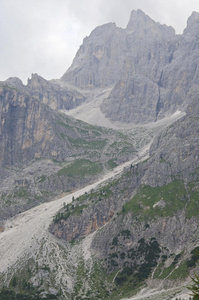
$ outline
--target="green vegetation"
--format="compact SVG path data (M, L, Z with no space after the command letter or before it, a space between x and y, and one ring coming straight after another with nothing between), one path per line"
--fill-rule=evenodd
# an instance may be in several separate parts
M117 268L117 271L114 282L116 286L116 288L112 290L111 299L119 295L122 297L127 297L131 295L137 289L141 286L146 278L151 274L152 270L157 264L161 251L159 246L155 238L151 238L149 242L147 242L143 239L140 239L137 247L132 248L128 250L127 256L122 252L119 259L119 255L115 252L109 254L108 261L109 266L113 269ZM122 232L125 236L129 236L129 232L130 231L126 230ZM119 261L121 257L123 266L119 266ZM118 245L119 240L118 238L117 243L113 242L111 243ZM116 242L116 237L112 240Z
M106 139L98 140L91 140L87 141L86 139L80 138L73 139L73 138L68 137L69 140L73 147L77 148L86 149L91 149L102 150L105 146L107 144L107 140Z
M108 148L106 155L110 157L111 156L117 158L123 157L124 158L130 156L128 155L136 152L136 151L132 144L126 141L127 140L123 137L124 138L120 139L116 142L116 141L111 144Z
M77 278L76 283L74 289L74 294L72 295L72 299L80 300L83 299L88 300L105 299L109 298L111 287L110 289L111 285L112 276L107 275L99 263L95 263L90 271L88 268L85 264L83 259L80 259L77 270L76 274Z
M114 237L112 241L112 245L117 246L118 244L118 238L116 237Z
M14 193L12 197L15 198L28 198L30 195L28 191L28 188L24 187L20 187L22 188L18 188Z
M191 291L193 296L193 300L198 300L199 298L199 276L195 274L195 277L190 278L192 279L192 284L188 287L190 291Z
M124 240L131 239L131 231L128 229L121 229L121 232L112 238L110 242L110 251L108 257L104 260L103 264L110 273L108 274L101 268L100 274L104 274L101 283L98 274L95 274L98 288L90 289L90 277L87 282L89 290L84 286L83 289L79 281L77 299L81 299L84 294L85 299L94 299L98 298L105 299L114 299L119 295L121 298L130 296L143 285L146 279L151 275L153 270L155 270L152 278L161 280L166 278L172 280L182 280L186 278L190 267L194 267L198 259L197 253L199 247L196 247L191 253L191 258L187 261L183 260L183 253L172 254L172 258L170 265L165 265L168 255L168 250L161 252L160 246L154 237L149 240L140 239L137 247L125 250L121 247ZM141 186L137 194L128 202L124 205L122 210L119 215L123 215L130 213L140 221L144 221L146 229L150 227L148 220L156 219L162 216L172 216L179 210L185 210L192 201L196 201L195 194L198 191L196 183L189 185L185 185L183 181L179 180L173 180L172 182L161 187ZM72 202L81 204L78 208L71 206L71 213L76 210L81 212L84 206L94 201L99 201L107 199L116 192L118 180L116 180L101 188L88 194L85 194ZM85 265L81 274L88 272ZM112 286L109 279L112 275ZM107 287L109 281L109 289Z
M178 255L176 255L172 263L174 265L176 265L179 261L182 255L180 252Z
M111 182L97 191L92 191L88 194L89 193L86 193L75 199L73 196L72 203L65 205L64 206L54 217L53 222L58 223L62 220L66 220L71 216L75 215L79 215L82 213L83 209L87 207L94 202L94 203L100 201L104 200L108 198L112 195L112 192L111 187L115 184Z
M111 169L118 165L117 161L119 157L122 161L133 154L136 151L134 147L130 138L122 133L116 130L111 130L103 128L96 126L90 125L82 121L73 119L66 117L62 116L59 120L56 120L56 124L60 126L57 128L58 136L63 140L68 140L70 144L71 154L72 157L72 148L76 150L73 154L75 156L79 155L83 156L88 155L92 160L91 156L94 156L95 160L100 160L102 153L109 161L106 163L107 167ZM96 152L90 153L91 150Z
M136 217L141 220L155 219L159 216L171 216L175 214L179 210L184 208L187 202L187 192L185 188L184 183L181 181L174 180L174 181L168 184L161 187L141 186L137 194L128 202L124 205L122 209L121 214L132 213Z
M184 279L189 275L188 271L188 267L186 262L184 262L180 264L171 274L168 278L171 279L175 279L173 280L178 279L176 280Z
M117 161L116 163L116 159L112 159L107 162L107 167L108 169L112 169L118 166Z
M51 294L47 292L46 292L44 296L45 289L42 289L42 295L40 295L41 291L33 286L30 280L35 270L35 266L33 261L29 260L27 264L22 270L18 270L18 272L14 274L10 281L9 286L7 287L2 287L0 291L0 299L3 300L42 300L59 299L58 295Z
M92 203L93 202L101 201L109 198L113 193L111 188L117 184L117 181L113 181L115 182L111 182L104 186L99 190L97 191L92 191L88 194L89 193L85 193L85 194L81 196L76 199L77 201L83 203L84 201Z
M42 196L39 196L35 194L30 192L29 186L25 186L23 187L16 187L8 193L1 196L2 200L6 202L4 203L8 206L16 205L16 199L22 199L24 204L28 204L35 201L43 199L42 198Z
M171 272L175 269L175 265L171 264L171 265L165 268L164 266L163 269L161 271L160 275L155 278L164 279L169 276Z
M73 129L73 127L69 125L66 119L63 121L56 121L57 124L62 126L63 127L67 128L68 129Z
M195 267L197 262L198 262L199 258L199 247L194 248L191 252L191 258L187 261L187 265L189 268L194 267Z
M130 238L131 234L129 230L122 230L121 233L122 236L124 236L124 238Z
M43 175L39 178L39 183L43 183L46 179L46 177L47 176Z
M186 210L186 214L187 218L191 218L193 216L198 216L199 214L199 185L198 181L193 181L195 182L191 182L187 187L189 194L190 198L190 202L189 200Z
M58 297L57 296L52 294L48 294L45 296L40 296L38 291L34 290L35 289L25 290L21 292L18 292L13 289L3 287L1 291L0 292L0 299L3 300L49 300L58 299Z
M163 279L167 278L173 280L177 279L179 280L184 279L189 275L188 270L189 268L186 260L181 262L180 260L182 256L182 253L181 253L177 255L176 255L172 263L167 267L166 268L164 264L165 260L163 255L162 257L162 261L158 266L154 273L154 278Z
M53 219L53 220L55 223L59 223L62 220L67 220L70 216L79 215L84 211L82 210L88 206L89 205L84 205L73 207L75 206L71 204L67 204L65 208L64 207L64 212L63 210L57 213Z
M102 171L102 164L100 163L92 162L88 160L84 159L77 159L68 166L65 167L58 171L58 176L69 176L67 177L77 176L96 175Z
M112 194L113 193L111 189L112 184L110 184L112 183L108 184L101 189L99 193L99 196L102 198L109 198Z
M157 268L156 268L154 273L153 278L159 278L159 277L161 274L164 266L164 262L162 262L158 264Z
M109 254L107 261L108 269L113 271L112 273L116 272L114 282L116 286L117 296L119 293L122 297L126 297L134 291L134 290L139 288L148 277L151 273L153 268L157 265L157 262L160 256L161 251L158 243L155 238L151 238L150 241L145 241L143 238L138 241L138 246L133 248L129 249L126 254L123 252L119 254L118 249L119 244L120 246L120 238L127 238L131 235L129 230L122 230L121 233L114 237L110 245L115 247L110 248L115 250ZM112 298L115 295L114 290L113 291ZM122 266L121 264L121 260L122 258Z
M185 185L183 181L179 180L174 180L168 184L163 186L153 187L146 185L140 187L137 194L129 201L122 207L120 214L124 214L131 213L133 216L141 221L145 221L158 218L159 217L169 216L173 216L177 211L182 210L186 208L186 217L189 218L199 215L199 185L198 180L188 184L189 185Z

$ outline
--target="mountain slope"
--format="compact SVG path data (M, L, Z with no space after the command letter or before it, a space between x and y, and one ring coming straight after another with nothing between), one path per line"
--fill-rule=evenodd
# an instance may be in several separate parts
M0 287L7 286L0 293L11 294L17 297L63 299L120 299L132 296L146 288L151 291L143 296L161 300L177 297L179 290L189 279L188 275L198 271L198 261L197 252L199 248L198 234L199 222L198 200L199 196L199 140L198 67L198 35L199 13L193 13L183 34L176 37L173 29L155 22L139 10L131 12L131 17L126 29L118 28L112 23L98 27L83 42L72 65L60 80L47 81L35 73L25 86L18 78L11 78L0 84L0 207L0 253ZM98 115L100 105L100 124L110 118L106 125L121 129L119 130L91 125L64 114L63 110L70 110L69 114L78 116L78 110L83 119L93 111ZM153 292L154 288L161 290L157 295ZM136 299L142 299L141 293Z
M48 199L52 199L63 192L65 193L84 186L90 182L96 180L101 174L136 155L136 145L134 140L120 132L90 125L59 113L30 95L26 89L15 88L4 83L0 88L0 150L1 148L0 159L1 169L0 176L1 180L0 187L1 207L0 220Z
M198 248L198 201L199 191L198 186L199 182L198 171L198 116L199 108L198 101L189 106L186 116L170 126L157 136L150 149L150 157L146 161L131 166L121 177L92 193L78 198L70 205L62 209L61 213L57 214L54 220L54 225L51 225L50 230L57 237L70 241L84 238L95 231L90 248L94 262L98 263L105 278L98 287L101 291L100 298L105 299L120 299L125 296L131 295L147 282L149 287L156 287L164 283L165 288L182 284L187 278L190 271L196 266L197 258L195 254ZM82 296L94 290L92 280L88 278L88 283L78 288L77 293ZM103 285L114 277L111 287L106 287L109 291L109 297L103 293ZM102 276L99 271L95 276Z
M197 160L188 171L184 174L183 158L179 152L182 167L178 171L178 177L174 180L168 166L163 174L161 181L154 182L152 175L154 171L154 162L157 170L163 165L172 165L175 160L171 152L166 163L161 156L164 152L164 148L158 146L165 140L168 133L168 145L172 146L173 136L178 136L183 141L190 142L195 138L198 126L197 111L192 117L191 106L187 116L173 124L161 134L151 146L150 157L141 158L142 162L135 161L131 163L122 175L95 190L91 190L96 186L90 186L80 193L88 192L82 195L77 193L49 204L45 204L33 210L7 222L5 233L1 235L2 239L12 232L17 240L13 257L14 263L7 264L5 259L9 260L9 252L2 261L7 278L16 278L16 289L24 290L22 284L26 262L28 261L32 271L26 278L33 288L40 293L44 289L46 294L53 293L57 299L71 299L75 297L87 297L91 299L120 299L137 291L152 273L153 280L148 279L148 287L161 286L164 279L164 288L184 282L188 273L188 269L194 267L196 262L193 250L197 249L198 217L193 214L193 205L197 205L198 184L197 169ZM20 230L16 236L14 230L24 227L27 231L28 226L35 223L34 230L26 243L21 248L20 244L25 237ZM54 218L55 223L51 227L51 232L55 232L58 239L46 232L50 219L60 207L64 207ZM161 299L168 299L168 292L176 296L179 290L162 293ZM184 124L193 127L192 135L185 133ZM191 161L195 158L190 154L187 159ZM19 265L17 257L22 257ZM43 217L39 217L39 209ZM73 243L64 242L64 239ZM13 289L11 280L10 288ZM167 196L171 191L171 197ZM44 229L41 223L45 224Z

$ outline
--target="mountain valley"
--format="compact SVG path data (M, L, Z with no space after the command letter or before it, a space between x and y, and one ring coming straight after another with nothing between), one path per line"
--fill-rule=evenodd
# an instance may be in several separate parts
M199 14L194 11L187 22L187 26L182 35L176 35L173 28L156 22L140 10L132 11L127 28L119 28L113 23L105 24L94 29L79 48L71 66L60 79L47 80L33 73L26 86L15 77L0 83L0 245L0 299L56 299L60 300L101 299L163 300L191 299L190 293L187 289L191 276L198 272L199 229L199 104L198 100Z

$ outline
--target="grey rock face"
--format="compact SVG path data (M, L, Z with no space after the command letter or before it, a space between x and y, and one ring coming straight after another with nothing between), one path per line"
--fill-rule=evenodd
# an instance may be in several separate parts
M184 32L185 32L191 29L196 29L198 27L199 23L199 13L197 12L193 12L191 16L188 18L187 23L187 27Z
M115 121L133 122L136 123L146 123L157 120L164 107L161 102L161 94L160 83L163 68L171 62L173 55L178 43L178 39L175 35L173 28L158 24L152 20L141 11L133 11L128 25L126 31L129 51L125 58L125 63L121 78L122 83L122 88L118 89L118 83L114 88L109 98L102 104L101 108L105 115ZM124 105L124 99L128 99L128 105ZM170 107L168 107L164 110L169 113ZM113 106L115 109L114 113L111 111ZM129 89L130 85L133 87L131 91ZM121 111L127 115L122 116ZM117 96L123 93L123 97ZM140 90L140 86L142 86L142 93ZM139 82L136 78L140 78Z
M161 25L158 23L154 21L141 10L139 8L136 12L136 10L132 10L129 22L127 26L127 31L133 33L141 38L141 42L142 40L143 34L147 40L148 38L148 42L149 42L149 38L152 37L156 40L163 39L170 39L174 34L175 33L173 28L165 25Z
M194 98L199 91L197 83L199 74L198 69L198 13L193 13L188 20L187 27L182 35L175 35L174 29L165 25L161 25L154 21L140 10L136 11L132 11L130 19L126 29L118 28L112 23L101 26L95 29L90 36L85 39L76 56L71 66L61 79L77 86L93 88L98 87L114 86L110 96L101 104L101 109L105 116L113 121L131 122L138 123L146 123L160 119L179 110L184 110L190 100Z
M96 169L101 170L133 157L133 142L122 134L89 125L62 115L51 109L63 108L68 109L75 107L85 100L80 93L64 88L65 80L74 85L85 88L105 87L116 84L110 95L102 105L103 112L113 120L140 123L152 122L183 107L187 114L157 135L151 146L149 159L126 169L122 176L92 192L72 201L71 205L65 205L57 219L50 227L50 232L66 241L83 238L96 231L89 249L94 256L94 262L101 262L107 274L113 272L108 297L115 286L121 295L126 283L130 283L132 290L141 284L150 276L154 286L159 279L163 284L174 275L189 271L192 252L198 245L199 224L198 213L199 181L199 142L198 61L198 14L194 13L188 21L188 25L182 36L175 36L172 28L155 23L141 11L132 12L127 29L119 29L113 24L107 24L94 30L81 47L70 69L62 78L63 85L45 80L37 75L33 76L26 87L16 78L10 79L0 87L0 164L2 168L0 175L0 220L47 199L60 193L74 190L89 183L97 178ZM95 298L102 298L99 291ZM89 173L85 175L85 164ZM78 163L82 158L83 164ZM76 163L75 168L71 161ZM99 276L97 271L94 276Z
M0 174L0 220L20 212L33 206L39 203L53 198L62 193L68 192L84 186L94 181L107 169L111 168L112 165L117 165L123 161L133 158L136 152L132 140L118 132L90 125L59 113L43 103L36 98L31 96L31 92L17 79L9 79L9 86L7 82L1 83L0 90L0 165L1 169ZM48 84L45 80L43 84Z
M44 79L36 74L32 74L32 78L28 80L28 85L27 83L26 89L29 93L40 101L49 106L53 109L62 109L69 110L78 106L84 102L85 101L85 97L79 92L70 88L61 86L57 83L50 81L48 81Z
M32 74L30 79L28 79L27 85L23 85L22 81L18 78L13 77L8 79L0 84L2 86L8 86L13 88L39 100L39 102L43 103L55 110L58 109L70 110L82 104L86 99L81 93L74 89L66 85L60 84L58 80L54 80L50 81L46 80L37 74Z
M133 120L135 123L144 121L139 118L139 113L144 107L145 122L153 120L156 120L156 107L159 102L159 80L161 75L162 67L170 61L173 52L175 48L175 33L173 28L165 26L155 22L141 11L132 11L131 17L126 29L117 28L114 24L110 23L96 28L84 41L78 52L71 66L61 79L62 81L66 81L81 87L104 87L117 84L109 99L105 100L101 108L105 115L114 121L119 120L129 122ZM147 108L149 97L153 107ZM131 94L130 85L134 86Z
M128 25L126 29L117 28L114 23L107 24L96 28L89 37L85 38L83 44L80 48L71 66L61 79L64 81L68 81L75 85L87 87L104 86L115 84L117 80L123 78L125 72L128 71L128 60L132 57L136 61L139 59L138 54L143 57L143 51L149 51L149 49L145 49L146 45L154 44L154 42L170 39L174 36L174 30L170 27L160 25L156 23L147 16L141 11L133 11ZM147 56L153 56L153 53L147 53Z
M63 81L68 81L74 85L82 87L103 87L111 85L115 83L120 77L123 65L124 59L124 55L127 51L126 39L126 35L124 30L120 28L117 28L115 24L111 23L98 27L90 34L90 36L85 38L82 45L78 51L76 56L71 66L61 79Z
M63 160L71 156L71 149L69 140L61 138L60 134L63 134L62 117L60 120L60 115L39 101L28 94L20 91L15 88L4 86L0 88L0 117L1 121L0 126L0 142L1 152L0 161L2 165L7 167L18 166L23 166L35 159L46 158L57 159ZM76 137L76 133L68 127L67 136ZM74 155L76 151L74 150Z
M159 98L159 90L158 85L148 78L141 75L136 75L132 76L130 75L126 81L120 80L116 85L108 99L104 101L101 107L102 112L109 118L114 121L128 122L137 123L145 123L152 122L156 119L157 113L157 109Z
M198 84L199 71L198 70L198 13L193 13L188 20L187 27L182 35L175 35L174 28L162 25L154 21L140 10L136 11L132 11L129 22L126 29L118 28L114 23L110 23L100 26L93 30L89 37L85 38L71 66L62 77L60 81L48 81L34 73L28 82L27 86L23 86L19 80L13 79L9 79L8 83L33 96L42 102L54 109L64 109L68 110L77 107L86 101L86 96L81 95L81 89L89 89L113 87L109 97L101 104L101 109L105 116L113 121L140 123L154 122L179 110L184 110L190 100L195 98L199 91Z
M199 154L198 150L199 138L198 130L199 126L199 105L197 100L187 107L187 115L170 126L157 136L150 149L150 156L148 160L131 167L117 180L108 184L98 190L74 200L69 208L62 208L63 218L60 214L54 223L50 225L50 232L57 237L69 242L77 240L81 241L86 236L95 232L95 234L90 236L92 242L89 249L95 263L102 266L104 276L110 276L114 277L109 293L116 291L116 296L126 297L122 293L129 282L128 295L135 293L136 289L141 286L151 288L158 287L162 289L170 287L183 286L189 275L198 271L194 254L198 249L199 220L198 215L199 175L198 171L199 165ZM106 277L102 280L99 274L100 280L106 283Z
M1 123L0 132L1 156L0 160L3 165L11 166L16 164L16 162L27 162L38 155L42 156L38 154L41 143L43 142L52 139L54 135L51 128L45 118L45 108L41 106L38 101L32 101L31 97L26 94L20 93L15 89L5 87L1 88L0 108L0 114ZM46 142L46 146L42 149L43 153L48 151L49 147ZM28 151L32 145L32 152Z
M182 180L185 186L193 180L198 180L199 154L198 150L199 140L198 130L199 126L199 106L196 94L198 90L193 88L197 72L192 73L192 63L187 52L196 35L192 25L188 25L183 37L172 37L170 32L167 36L167 40L162 45L158 39L165 37L165 29L144 16L142 12L133 12L127 30L136 36L136 24L145 24L146 28L152 35L155 29L159 46L158 50L152 45L154 59L151 64L152 58L143 54L141 49L139 55L144 59L137 62L137 69L134 58L126 58L125 63L129 62L124 71L124 77L118 81L110 96L101 107L105 113L114 120L128 120L138 123L145 123L156 120L165 113L175 111L183 102L186 115L163 131L156 137L150 148L150 159L143 163L134 166L127 172L126 179L122 178L112 188L112 193L108 199L101 199L83 210L81 215L71 217L59 224L52 225L51 231L57 235L69 241L75 238L80 238L98 229L109 222L103 231L103 235L99 230L92 247L100 258L107 257L112 246L110 242L111 238L118 235L119 231L128 229L133 231L133 243L137 245L140 238L148 240L153 234L156 238L164 225L164 230L158 242L164 247L169 244L169 251L179 252L185 243L191 242L188 237L196 234L197 224L191 232L183 211L170 218L160 219L156 222L150 221L150 227L145 236L145 229L129 216L123 220L117 213L122 211L122 205L130 200L136 193L139 185L148 185L152 187L159 187L167 185L174 180ZM172 227L174 233L170 236L166 235L166 230L170 232ZM166 205L163 200L159 202L163 209ZM157 68L154 68L154 61L158 61ZM93 202L92 196L85 203ZM190 94L189 103L185 98ZM182 69L187 71L182 77ZM197 19L194 14L193 24ZM189 34L193 36L187 41ZM184 233L178 229L182 227ZM176 90L173 85L179 86ZM199 223L196 219L194 225ZM163 45L169 47L164 49ZM121 252L126 250L120 248ZM189 20L188 24L193 23ZM181 83L185 80L184 85ZM168 56L168 48L170 52ZM74 229L74 221L76 225Z
M76 201L75 205L86 205L89 207L83 209L82 213L77 216L71 216L67 220L51 226L51 230L56 236L61 237L70 242L72 239L81 238L102 227L104 228L98 231L95 237L92 245L93 253L99 258L104 260L108 272L112 272L116 266L122 268L124 261L117 256L117 265L109 265L111 254L118 253L125 253L127 258L130 247L136 251L141 239L148 241L154 236L161 247L162 255L166 255L183 251L186 244L189 250L183 254L188 257L195 244L195 237L198 233L198 217L194 215L190 221L191 214L188 219L186 210L191 196L189 195L193 192L190 186L190 182L195 182L194 191L198 191L198 181L199 153L198 149L199 141L199 136L198 132L199 124L199 107L198 100L189 105L187 109L187 115L170 126L157 136L150 149L150 157L147 161L131 167L121 178L105 187L105 194L103 188L96 193L84 197L83 202ZM183 208L176 209L176 213L171 213L171 216L157 215L151 218L139 220L139 213L133 213L133 207L130 214L121 215L123 205L135 196L140 186L162 187L178 180L183 182L185 194L180 201L187 201ZM154 205L163 210L168 204L162 199ZM142 206L146 211L151 209L149 206ZM118 243L114 244L114 237L117 237ZM149 203L154 196L152 193L149 198ZM129 236L125 238L128 230ZM127 265L131 263L127 259ZM175 188L172 193L176 193ZM144 200L147 195L143 195ZM135 262L138 259L136 255ZM102 226L107 223L105 227Z
M171 109L175 110L179 107L186 106L190 102L197 96L198 92L198 85L197 85L199 73L198 66L198 55L199 51L198 34L197 34L199 27L197 19L192 16L188 19L188 25L183 34L178 41L179 45L174 53L170 64L165 66L162 71L161 77L159 82L160 88L160 104L163 112Z
M171 181L171 178L179 178L188 181L193 180L194 176L198 177L198 172L194 173L197 169L199 162L199 152L198 148L199 142L199 136L198 132L199 120L198 118L199 108L198 100L188 106L187 111L187 115L169 127L156 137L150 149L150 154L153 158L152 157L151 165L148 171L146 172L144 181L148 182L149 184L154 186L158 185L162 185Z

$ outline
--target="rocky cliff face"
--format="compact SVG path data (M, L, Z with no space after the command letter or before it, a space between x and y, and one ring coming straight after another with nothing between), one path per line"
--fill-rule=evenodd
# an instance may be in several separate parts
M60 194L68 192L86 185L93 181L105 171L135 156L136 152L133 141L128 137L116 131L92 126L59 113L32 96L19 79L13 79L9 81L11 85L7 82L2 84L0 88L0 161L1 170L0 175L1 180L0 185L0 204L1 208L0 219L5 219L9 216L17 213L22 210L27 209L43 201L51 199Z
M3 83L5 85L11 86L35 98L40 102L45 104L55 110L58 109L65 110L69 110L78 106L85 102L86 98L79 92L66 85L59 85L59 81L53 80L55 81L50 81L46 80L37 74L32 74L30 79L28 79L27 85L23 85L20 79L16 78L10 78Z
M198 208L199 185L198 168L199 164L198 153L198 116L199 109L198 100L188 106L186 116L170 126L157 136L150 148L150 158L146 161L131 167L120 178L97 191L74 200L73 204L63 209L61 213L54 218L54 224L50 226L50 231L60 238L70 241L83 238L91 233L96 232L91 245L93 257L99 261L108 274L115 274L114 283L120 296L126 296L125 292L136 289L147 280L150 286L156 286L164 280L165 287L171 286L176 279L178 283L184 280L196 265L195 252L198 246Z
M163 26L155 22L145 15L141 10L132 12L130 20L126 29L117 28L115 24L111 23L98 27L91 33L89 37L85 38L83 44L80 48L71 66L61 79L61 80L70 82L75 85L83 86L84 87L88 86L92 87L113 85L129 71L128 67L130 59L134 60L134 70L139 69L142 65L142 69L146 70L147 69L144 65L150 55L154 59L154 55L155 47L159 45L162 51L160 56L157 50L156 58L164 63L168 60L167 56L169 56L162 42L166 43L171 40L175 36L174 31L171 27ZM135 62L142 58L142 64L137 65ZM149 75L151 70L147 70ZM145 57L146 51L148 55ZM156 64L160 62L157 60Z
M70 182L67 177L57 175L57 172L63 167L56 165L55 161L72 161L75 155L80 158L81 156L81 150L74 147L69 139L77 139L81 136L80 132L73 130L74 123L68 119L70 125L66 126L66 118L60 115L30 95L19 80L15 80L15 84L17 84L18 88L3 83L0 89L0 162L1 169L0 176L1 180L0 187L0 205L1 207L0 220L4 219L21 211L29 208L43 201L51 199L68 188L69 190L79 185L86 184L89 179L81 181ZM54 182L52 185L52 180L49 176L54 177Z
M50 155L49 145L55 137L52 129L46 117L49 111L47 107L41 106L39 102L25 94L22 94L15 89L10 89L5 87L1 87L1 99L0 103L1 107L1 148L1 163L4 165L10 166L22 163L26 163L34 158L40 158L44 155ZM32 151L29 151L31 147Z
M32 74L32 78L28 80L28 83L26 87L28 89L32 96L36 97L38 100L49 106L53 109L60 109L69 110L78 106L85 102L85 97L79 92L66 86L61 86L55 81L48 81L44 79L36 74Z
M123 159L127 152L122 153L122 148L129 149L129 153L135 151L132 141L116 131L92 126L64 115L60 114L30 95L12 86L8 86L4 84L0 88L0 116L1 120L0 129L0 138L1 154L0 161L3 166L16 166L25 165L35 159L48 158L63 161L73 157L79 158L82 157L96 161L103 152L103 160L108 160L113 158L117 154L113 151L120 152L120 154L117 158ZM109 147L114 143L112 156Z
M187 27L182 35L176 35L173 28L155 22L140 10L132 11L128 25L125 29L119 28L112 22L95 28L90 36L85 38L71 66L62 77L61 80L48 81L35 74L28 81L27 86L23 86L19 81L10 79L8 83L25 91L42 102L54 109L72 109L84 103L88 99L85 90L112 87L112 91L101 105L101 110L106 117L113 121L137 123L145 123L154 122L179 110L184 110L188 102L187 99L194 99L198 92L198 67L198 13L193 13L188 20Z
M135 60L131 66L127 76L128 80L121 78L121 83L116 85L111 94L109 99L105 100L102 106L102 111L113 120L130 121L137 123L155 121L160 118L179 109L183 109L187 104L187 99L193 99L198 93L197 81L198 79L198 41L197 32L199 15L195 13L189 18L187 27L184 31L183 35L179 36L174 36L170 35L170 39L163 34L165 38L156 42L151 36L150 40L152 44L143 46L144 49L140 51L136 57L137 61L137 72L134 64ZM118 112L122 110L122 115Z
M59 223L57 219L57 223L54 230L59 237L64 237L68 242L72 239L82 237L90 233L95 231L99 228L108 223L111 217L117 218L117 212L121 210L123 205L137 193L137 187L145 185L153 188L167 186L176 180L183 181L185 185L184 189L186 194L186 186L191 182L197 182L198 178L198 139L198 125L197 110L192 115L192 107L199 107L195 103L189 106L187 116L172 125L158 136L153 143L150 149L150 157L147 161L131 167L123 177L107 186L97 193L82 197L82 199L77 199L75 205L86 205L80 216L75 218L75 230L74 228L73 221L68 214L66 221ZM189 200L189 195L185 195L187 203ZM162 209L166 205L163 200ZM178 193L173 186L173 192ZM59 220L62 220L62 215ZM93 202L94 200L94 204L89 204ZM97 224L94 226L91 224ZM197 184L195 188L197 189Z
M68 156L70 145L69 141L64 141L60 137L61 131L60 133L59 115L46 106L41 103L35 98L14 88L3 86L1 89L0 100L1 110L0 114L1 122L1 128L0 130L1 138L0 142L1 146L1 164L4 166L10 166L25 165L34 159L47 158L65 160ZM74 132L71 136L75 137ZM68 133L70 136L70 131Z
M179 109L183 110L187 103L187 99L194 98L198 91L197 83L198 75L197 61L198 59L197 33L198 29L198 13L193 13L187 22L187 27L182 35L175 35L173 28L165 26L155 22L140 10L131 12L131 17L126 29L117 28L114 24L106 24L95 29L90 36L85 39L76 56L71 66L61 79L64 82L68 82L80 87L98 87L115 86L107 100L106 98L101 106L102 112L113 121L117 121L139 123L144 123L153 122Z
M105 87L114 84L120 77L122 69L125 55L123 54L127 52L126 41L126 36L125 32L121 28L117 28L114 23L110 23L105 25L97 27L90 35L91 36L85 38L83 44L78 51L76 56L71 66L61 79L63 81L69 82L75 85L82 87Z
M44 243L42 272L35 263L34 280L30 279L41 290L49 282L47 276L59 269L64 273L67 268L65 254L72 258L70 265L74 281L67 292L70 297L97 299L117 299L129 296L144 283L152 286L177 284L185 280L190 272L194 272L197 262L199 214L198 204L199 194L199 151L198 56L198 34L199 14L195 13L188 19L187 27L182 35L176 36L173 29L155 22L139 10L132 12L131 17L126 29L118 28L112 23L98 27L85 39L69 69L60 80L50 82L34 74L25 87L18 78L12 78L0 84L0 207L0 221L12 215L63 193L68 193L97 179L99 175L132 158L137 154L135 134L132 130L126 134L112 130L90 125L59 113L56 109L72 109L86 101L85 91L97 88L113 87L109 97L101 105L102 112L113 121L131 122L144 124L155 121L180 109L185 111L186 115L157 134L150 147L148 159L128 167L121 176L91 192L75 199L69 204L63 204L63 208L55 217L49 229L59 240L53 239L53 252ZM57 260L55 253L60 246L63 252L64 261L46 266L46 257L49 253L48 261ZM77 242L75 255L67 242ZM46 270L50 271L45 278L41 276ZM65 299L61 292L57 299ZM33 259L41 260L33 253ZM80 250L80 245L84 245L82 254ZM91 243L85 246L88 237ZM92 264L88 262L92 255ZM69 277L63 275L67 282ZM140 137L138 143L143 144ZM84 258L89 253L89 259ZM99 285L94 288L96 281ZM76 254L78 253L78 266Z
M170 27L165 26L155 22L141 11L132 11L131 17L126 29L117 28L114 24L109 24L96 28L89 37L85 39L83 44L80 48L72 65L60 80L64 81L68 81L75 85L83 87L92 87L116 85L109 99L105 100L101 108L104 114L114 121L118 120L128 122L149 122L157 119L157 107L159 99L159 81L163 67L170 62L177 43L174 30Z

